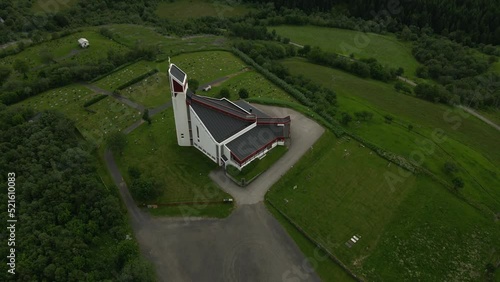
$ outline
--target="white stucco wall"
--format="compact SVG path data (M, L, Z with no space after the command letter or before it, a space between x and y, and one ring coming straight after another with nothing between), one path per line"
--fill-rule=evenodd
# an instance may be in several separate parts
M191 125L192 129L193 145L202 152L210 158L214 162L218 163L217 156L217 143L211 136L206 128L191 107L190 106ZM196 130L198 126L198 131Z
M177 96L174 95L173 90L172 77L170 77L170 86L172 90L171 94L172 98L172 104L174 112L175 120L176 130L178 145L183 146L191 146L190 135L189 137L188 111L188 107L186 104L186 96L185 91L177 94ZM186 90L187 88L187 82L186 84Z

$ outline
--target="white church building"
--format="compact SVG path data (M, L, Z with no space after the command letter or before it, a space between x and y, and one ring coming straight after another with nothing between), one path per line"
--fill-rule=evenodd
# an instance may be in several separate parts
M197 95L188 89L187 76L183 71L174 64L169 65L169 75L177 138L178 144L182 146L194 146L217 164L221 166L233 165L240 170L255 159L264 157L268 151L279 145L285 145L290 137L290 117L278 118L269 116L243 100L233 102L225 98L219 99Z

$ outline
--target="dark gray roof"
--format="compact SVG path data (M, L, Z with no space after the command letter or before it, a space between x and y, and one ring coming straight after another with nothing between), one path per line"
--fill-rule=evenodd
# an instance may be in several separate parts
M170 69L170 73L178 80L182 83L184 80L186 76L186 74L175 65L173 63Z
M221 142L239 132L248 126L254 122L252 122L243 120L229 115L196 102L192 102L191 106L195 112L199 117L205 126L217 142Z
M240 160L242 161L254 153L261 149L270 142L276 138L285 136L284 132L285 126L278 126L274 124L267 124L265 125L258 125L254 128L250 130L234 140L228 143L227 146L232 153Z
M252 111L250 112L258 117L256 118L267 118L271 117L253 106L247 102L243 100L239 100L234 102L234 104L244 109L244 110L249 112L250 108Z

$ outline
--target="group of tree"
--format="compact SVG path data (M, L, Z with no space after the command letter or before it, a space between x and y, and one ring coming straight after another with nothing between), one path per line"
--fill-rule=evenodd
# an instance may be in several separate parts
M142 173L139 168L135 166L132 166L128 168L128 173L131 179L131 188L130 186L131 193L135 200L141 203L145 203L156 200L163 192L162 186L160 182L156 178L147 176Z
M307 15L316 14L326 14L326 16L318 17L317 21L325 23L332 17L327 15L341 14L361 18L368 22L386 27L389 31L400 30L405 25L413 25L421 28L428 27L441 34L463 43L469 44L475 42L490 43L496 45L500 44L500 6L496 1L480 0L449 1L445 2L437 0L396 1L390 0L337 0L333 1L319 0L298 0L294 1L278 0L246 0L246 2L257 3L272 3L276 7L282 7L295 8L300 11L295 13L301 15L283 20L288 20L287 24L302 24L309 23Z
M14 172L16 185L16 209L15 218L23 224L16 224L16 236L15 247L3 243L0 247L1 253L7 255L11 247L15 248L16 264L16 276L7 273L7 264L2 264L0 277L2 281L102 281L108 280L133 281L155 281L154 273L150 264L140 257L137 244L134 240L127 240L126 236L130 231L116 192L112 187L106 188L101 181L94 165L96 161L94 155L87 148L91 148L76 134L73 122L54 112L44 112L34 116L31 110L0 107L0 146L3 153L0 159L0 178L2 183L7 183L7 172ZM2 218L7 218L7 194L5 189L0 205ZM8 230L4 229L0 233L1 238L8 238Z
M154 59L156 56L156 50L151 46L137 45L128 51L121 53L111 50L107 52L107 57L96 61L89 61L82 63L71 61L65 61L43 65L36 69L31 70L29 65L25 59L16 59L11 66L4 66L0 67L0 101L5 104L9 105L18 102L42 92L53 88L62 86L79 81L88 81L100 75L107 73L119 66L139 58ZM53 58L50 57L49 61L53 63Z
M270 59L266 59L263 65L257 64L255 60L248 55L236 48L232 51L245 62L251 66L265 77L291 95L295 99L302 104L312 109L329 122L333 122L337 109L337 104L336 93L330 89L320 86L308 79L300 75L299 76L291 75L286 68L281 65L278 61L274 61ZM272 72L276 69L280 70L276 73Z
M298 53L304 56L310 61L314 63L340 69L351 73L363 78L367 78L370 77L377 80L386 81L392 80L403 73L403 69L401 68L397 69L384 66L377 61L376 59L372 58L356 60L352 58L343 56L337 54L324 51L318 47L308 48L306 46Z
M496 57L492 56L489 59L484 56L477 55L477 51L442 37L424 35L414 42L413 53L415 57L422 65L417 70L417 76L425 79L430 78L438 82L440 85L421 83L414 90L417 97L432 101L453 104L465 104L472 107L500 107L500 75L493 73L486 73L492 63L496 62Z

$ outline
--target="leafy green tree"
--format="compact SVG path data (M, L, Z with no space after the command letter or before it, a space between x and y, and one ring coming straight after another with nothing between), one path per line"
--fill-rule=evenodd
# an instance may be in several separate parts
M299 49L298 54L298 55L303 56L307 56L308 54L311 50L311 46L309 45L305 45L303 48Z
M115 153L122 154L127 142L126 141L126 135L121 132L114 132L116 133L112 133L108 139L107 144L109 149L113 151Z
M11 69L7 66L2 65L1 67L0 65L0 85L3 84L4 80L5 82L9 76L11 72Z
M393 122L392 121L394 120L394 117L388 114L384 116L385 122L389 124Z
M460 189L464 187L464 183L462 179L459 177L457 177L452 180L453 187L456 189Z
M219 93L218 96L220 98L224 98L229 99L230 97L230 92L228 88L222 88Z
M144 113L143 114L142 119L146 121L150 125L152 121L149 115L149 109L145 109Z
M443 168L445 172L446 173L452 175L456 172L458 171L458 169L455 163L447 161L447 163L446 161Z
M238 93L238 94L241 99L245 99L249 97L249 93L245 88L241 88Z
M352 117L349 113L343 112L341 114L341 121L340 119L341 124L345 125L346 126L352 121Z
M54 62L54 56L49 50L45 49L41 51L39 55L40 55L40 60L41 58L42 63L46 64L50 64L50 63Z
M132 166L128 168L128 172L131 178L135 180L135 179L139 179L141 176L141 172L138 167L134 166Z
M19 59L14 60L13 69L19 73L24 75L25 78L27 78L26 74L29 70L29 66L27 62L23 60Z
M188 81L189 89L191 89L195 94L196 92L199 87L199 81L195 79L189 79Z
M146 178L142 177L142 178L136 180L132 183L131 190L134 197L138 201L143 202L150 201L154 200L162 194L162 189L158 182L153 178Z

